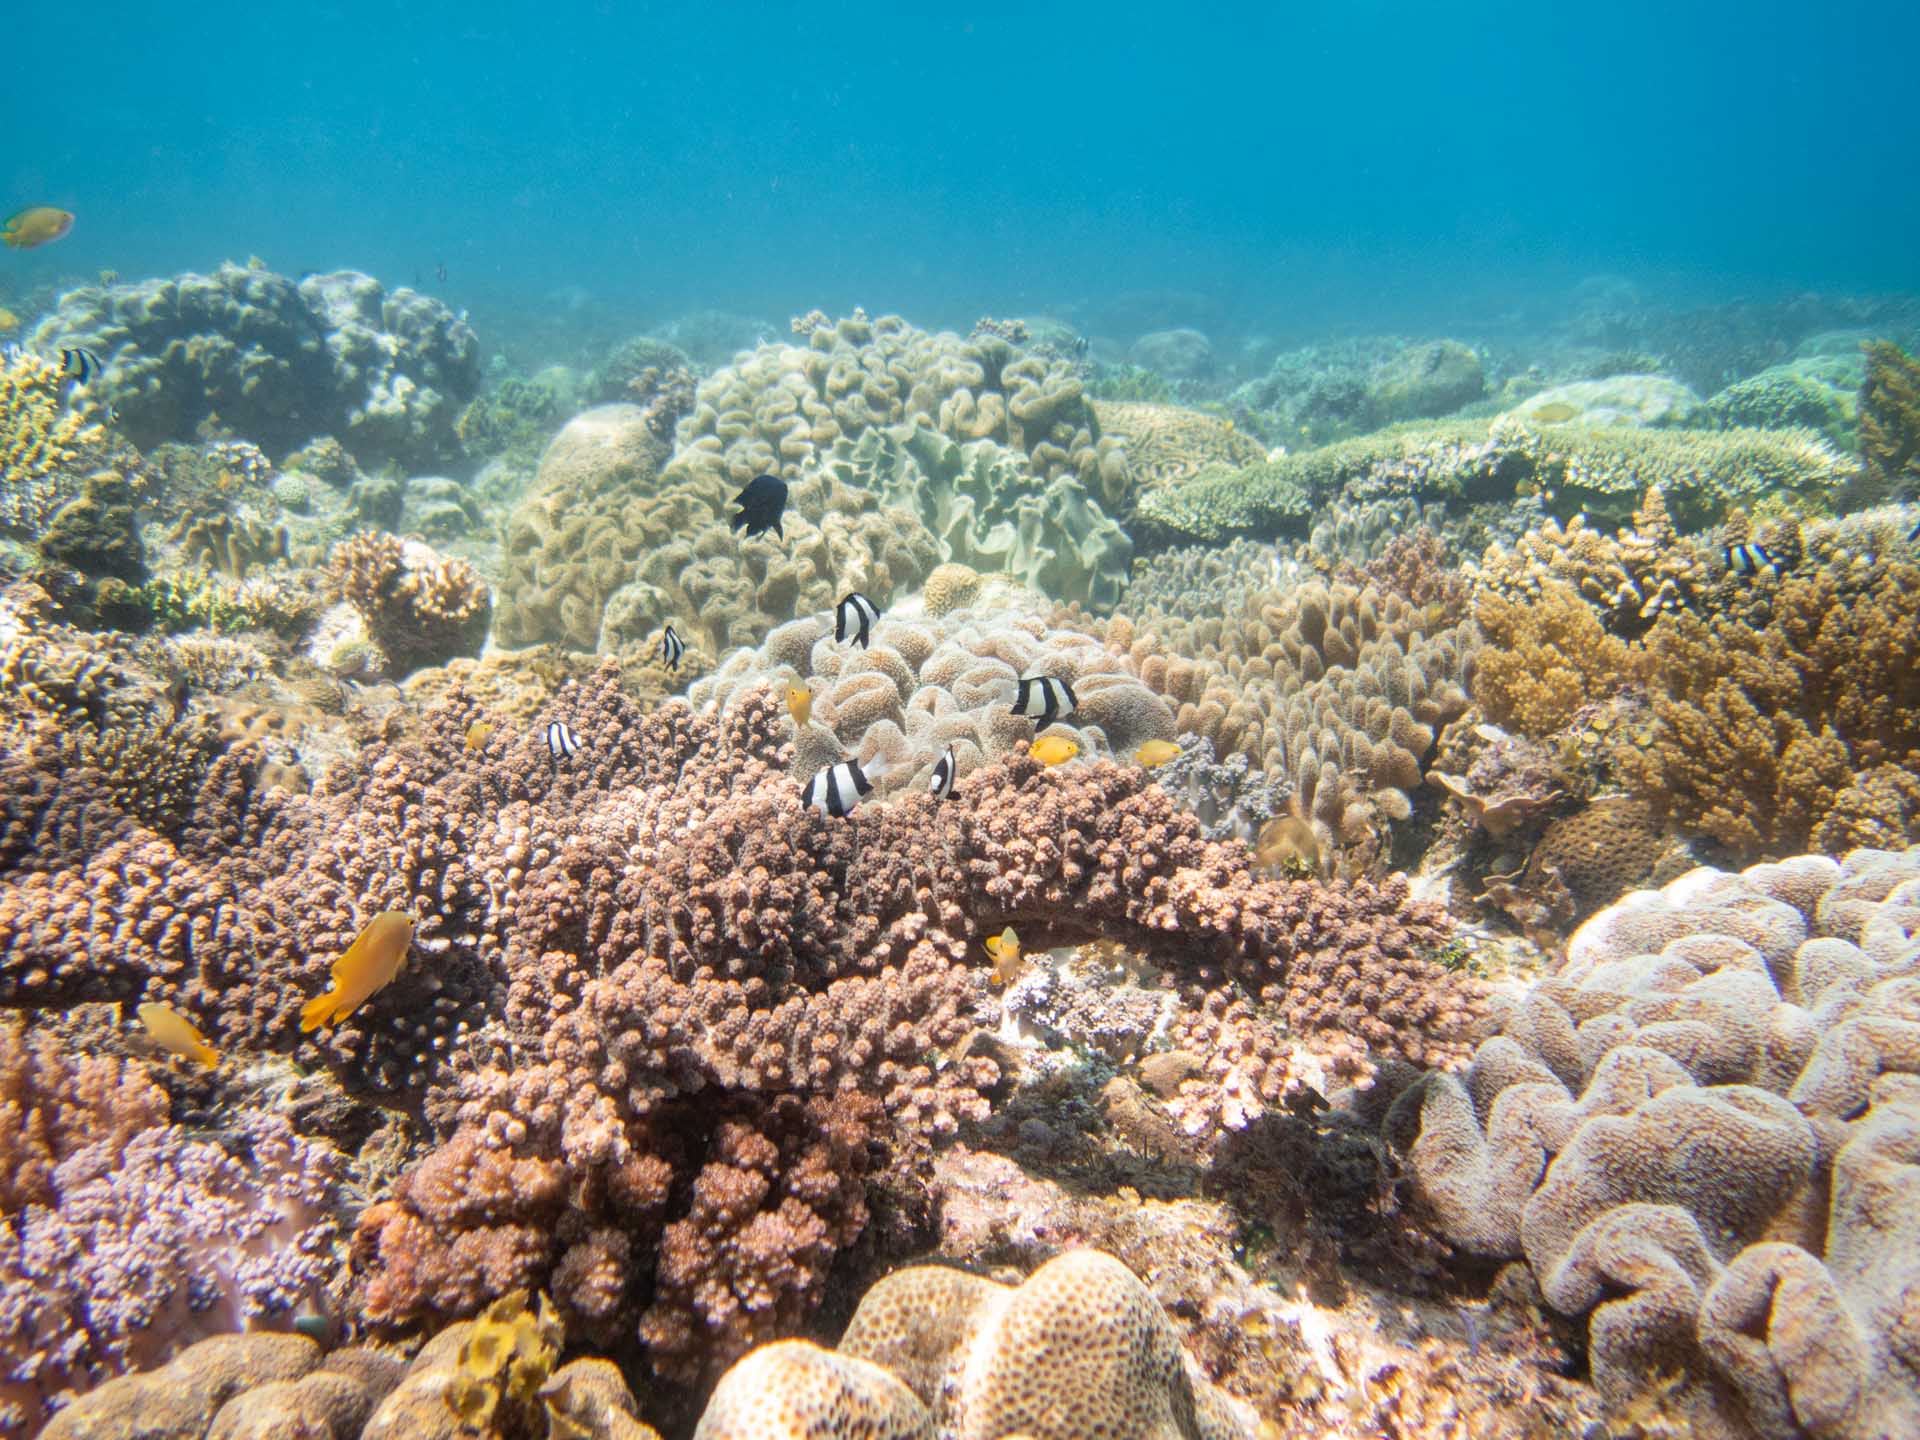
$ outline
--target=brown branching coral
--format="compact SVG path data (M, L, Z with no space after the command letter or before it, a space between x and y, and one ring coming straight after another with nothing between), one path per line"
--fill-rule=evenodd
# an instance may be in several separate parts
M1652 748L1623 751L1617 759L1624 779L1690 826L1745 857L1796 852L1827 823L1858 776L1887 765L1912 773L1920 769L1920 567L1888 556L1863 585L1824 567L1808 576L1791 575L1779 583L1771 624L1760 630L1728 620L1705 622L1687 616L1656 628L1646 640L1650 703L1661 733Z
M1912 497L1920 490L1920 363L1889 341L1866 342L1867 372L1860 396L1860 433L1864 486L1869 498Z
M1490 589L1482 593L1475 612L1487 643L1479 653L1473 696L1488 719L1530 735L1546 736L1566 726L1581 708L1635 683L1644 665L1623 640L1605 630L1598 614L1566 583L1549 579L1541 583L1537 599L1524 603Z
M60 368L24 351L0 360L0 530L36 535L63 502L78 492L80 477L75 470L82 449L101 434L63 404Z
M404 676L423 666L443 663L454 657L477 654L486 636L492 606L489 588L466 561L441 557L422 543L368 531L336 545L328 558L329 587L360 612L370 638L384 651L396 675Z

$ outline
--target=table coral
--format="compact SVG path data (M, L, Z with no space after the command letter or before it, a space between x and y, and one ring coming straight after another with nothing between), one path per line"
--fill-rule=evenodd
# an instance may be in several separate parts
M718 1385L695 1433L699 1440L785 1440L816 1433L971 1440L1017 1434L1045 1440L1249 1440L1257 1428L1250 1408L1221 1394L1184 1350L1153 1294L1120 1262L1096 1250L1071 1250L1044 1263L1016 1289L941 1266L917 1266L893 1274L869 1289L835 1352L792 1341L753 1352Z
M1659 1376L1678 1376L1679 1404L1705 1435L1848 1439L1906 1432L1920 1422L1912 1370L1916 1295L1916 1081L1920 1071L1920 848L1902 853L1858 851L1839 861L1808 855L1730 875L1705 869L1602 910L1573 935L1565 968L1511 1001L1499 1037L1483 1042L1464 1075L1429 1077L1398 1100L1388 1126L1405 1148L1418 1204L1441 1235L1475 1254L1526 1257L1551 1304L1568 1314L1588 1314L1594 1381L1613 1405L1626 1406Z

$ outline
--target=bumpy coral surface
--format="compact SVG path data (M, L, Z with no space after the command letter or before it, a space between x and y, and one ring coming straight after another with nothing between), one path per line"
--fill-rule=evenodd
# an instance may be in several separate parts
M492 602L489 589L467 562L441 556L421 542L368 531L338 544L329 555L329 582L334 591L360 613L369 638L379 647L393 674L401 678L419 668L477 654L486 637Z
M805 682L813 692L812 722L795 736L792 773L802 782L844 753L886 760L891 768L879 783L884 790L925 790L934 763L953 745L960 777L988 761L1025 753L1038 731L1033 720L1011 714L1016 679L1039 673L1073 685L1080 707L1045 730L1074 739L1084 755L1126 759L1143 741L1172 737L1174 712L1131 673L1125 659L1079 631L1052 629L1023 607L1003 608L962 609L940 616L883 616L866 651L836 641L827 619L805 619L777 628L758 652L739 652L688 691L694 706L726 705L755 687Z
M757 641L775 624L801 615L827 613L848 589L859 589L883 605L918 582L941 559L937 543L916 515L820 472L792 485L782 534L745 539L730 524L740 484L704 468L678 465L661 475L670 447L656 411L630 404L599 407L575 418L550 444L532 488L506 522L506 576L496 629L500 640L513 646L556 641L583 651L652 648L669 622L683 639L712 653Z
M265 269L225 264L210 274L72 289L33 332L34 348L49 355L64 347L87 347L106 363L96 386L115 406L120 426L142 446L165 439L192 442L198 426L212 416L276 453L332 433L365 465L387 459L422 465L453 448L455 414L479 385L478 343L471 329L440 302L404 287L389 293L370 277L350 270L310 276L298 282Z
M1177 406L1139 402L1106 401L1093 404L1103 434L1112 438L1125 450L1128 467L1136 493L1188 480L1209 467L1235 469L1265 460L1265 446L1218 416Z
M64 408L59 368L25 352L0 358L0 530L35 538L59 506L79 491L80 475L73 471L83 447L101 434L79 412Z
M1123 1263L1096 1250L1071 1250L1043 1264L1017 1288L944 1267L919 1265L888 1277L869 1289L835 1352L793 1341L754 1352L739 1363L718 1385L695 1433L699 1440L796 1440L805 1435L973 1440L1012 1435L1061 1440L1250 1440L1257 1428L1250 1408L1221 1394L1182 1347L1157 1300Z
M1622 1407L1662 1377L1676 1377L1699 1435L1863 1438L1908 1433L1920 1425L1914 1358L1919 1352L1920 1156L1920 850L1801 857L1732 874L1700 869L1657 891L1639 891L1590 919L1571 940L1566 968L1511 1000L1499 1037L1483 1042L1465 1075L1431 1077L1399 1100L1395 1115L1421 1206L1445 1238L1475 1254L1525 1258L1553 1307L1588 1318L1594 1379L1607 1399Z

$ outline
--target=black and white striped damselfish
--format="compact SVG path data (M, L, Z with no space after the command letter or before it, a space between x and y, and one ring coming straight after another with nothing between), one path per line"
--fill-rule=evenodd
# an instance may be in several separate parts
M953 747L948 745L933 767L928 790L936 800L950 798L953 792L956 778L956 759Z
M73 380L82 385L88 384L99 375L103 365L97 354L86 348L63 348L60 353L62 358L61 373L62 378Z
M685 650L684 644L670 623L665 626L659 646L659 655L668 671L676 671Z
M1016 696L1010 714L1034 719L1038 727L1043 729L1059 717L1073 713L1077 707L1077 699L1071 685L1066 681L1049 676L1027 676L1018 679Z
M877 621L880 613L871 600L859 592L849 592L839 603L836 610L835 642L844 643L851 637L854 644L863 649L869 648L872 627Z
M857 761L847 760L821 769L806 786L802 798L804 804L836 818L845 817L872 788L871 780Z
M1764 568L1771 568L1776 575L1784 574L1787 567L1783 560L1757 543L1750 542L1724 546L1725 563L1730 572L1745 577L1754 577Z
M546 728L546 742L551 758L556 762L575 754L583 747L580 739L564 721L555 720Z

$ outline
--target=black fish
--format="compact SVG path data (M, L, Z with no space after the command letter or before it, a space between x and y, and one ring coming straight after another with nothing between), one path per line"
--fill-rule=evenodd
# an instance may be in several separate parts
M1744 577L1754 577L1763 568L1771 568L1776 575L1784 574L1787 567L1785 562L1757 543L1745 542L1724 547L1725 562L1729 571Z
M733 502L742 508L732 520L732 529L744 529L748 539L769 529L783 539L782 518L788 495L787 483L771 474L763 474L750 481Z
M578 737L565 722L557 720L550 723L546 731L546 742L551 758L556 761L574 755L582 747Z
M820 770L807 785L803 793L803 803L836 818L844 817L873 787L857 761L844 761Z
M436 266L436 278L439 283L444 284L448 278L448 271L444 262L439 262Z
M935 799L946 799L952 795L955 783L956 761L953 747L948 745L933 768L929 786L930 792Z
M1910 543L1920 539L1920 523L1916 523L1916 525L1908 532L1907 539Z
M671 625L667 624L659 645L660 657L669 671L676 671L685 650L684 644Z
M78 347L61 349L62 364L60 373L63 378L72 379L81 385L89 384L101 371L102 363L98 355L89 350Z
M1048 676L1020 677L1017 683L1017 692L1010 714L1035 719L1037 728L1042 729L1061 716L1073 713L1077 707L1077 699L1069 682Z
M863 649L869 648L872 628L879 618L879 611L867 597L858 592L849 592L839 603L836 609L835 640L839 643L845 643L851 638L854 644Z

